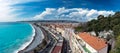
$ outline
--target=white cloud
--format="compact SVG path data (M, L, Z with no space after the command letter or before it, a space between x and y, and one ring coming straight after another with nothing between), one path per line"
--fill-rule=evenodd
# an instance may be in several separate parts
M18 10L20 10L12 6L13 5L17 4L30 2L37 1L39 0L0 0L0 22L11 21L15 21L17 17L18 14L19 16L19 13L15 14L17 13L12 13L14 12Z
M46 11L43 11L40 15L36 15L34 18L40 18L41 19L47 15L52 15L53 13L52 12L56 10L51 8L46 8Z
M92 9L90 10L81 8L77 8L67 9L63 7L64 8L57 8L59 9L51 8L46 8L46 10L39 14L34 17L36 19L47 19L45 20L50 19L55 19L53 20L60 19L64 19L71 20L84 21L88 21L92 19L96 19L98 15L102 15L107 16L110 14L114 14L114 12L112 11L100 11Z
M114 14L114 12L112 11L100 11L92 9L90 10L86 9L78 8L67 9L63 7L64 8L57 8L59 9L53 8L46 8L46 10L41 13L37 15L35 15L33 19L47 19L45 20L50 19L54 19L55 20L59 19L74 20L84 21L94 19L99 15L101 14L106 16L110 14ZM9 21L25 20L30 20L27 18L28 19L24 18L25 19L21 18L18 18L17 16L22 14L23 13L25 12L19 13L14 13L15 11L20 10L23 8L21 7L13 7L12 5L23 3L31 2L44 1L42 0L0 0L0 22ZM31 21L31 18L30 19Z

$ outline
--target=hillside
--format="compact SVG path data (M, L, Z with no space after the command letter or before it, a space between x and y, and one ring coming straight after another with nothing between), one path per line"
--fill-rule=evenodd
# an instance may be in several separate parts
M99 36L98 33L98 32L102 31L106 30L104 31L112 30L114 33L114 37L111 37L116 39L115 47L114 50L111 51L111 53L120 53L120 44L119 46L120 42L120 12L116 12L114 15L110 15L106 17L102 16L104 15L99 15L97 18L97 20L93 19L93 20L87 22L87 27L83 29L82 25L80 28L80 26L77 28L75 28L76 31L80 30L78 31L88 31L86 32L96 31L94 32L98 35L96 36Z

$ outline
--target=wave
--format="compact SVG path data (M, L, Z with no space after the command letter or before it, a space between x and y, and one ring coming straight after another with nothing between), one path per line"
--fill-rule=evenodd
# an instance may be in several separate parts
M17 53L22 50L26 48L33 40L35 35L35 30L33 26L31 25L33 24L29 24L32 28L32 36L31 36L29 41L24 43L24 44L20 46L21 47L13 52L13 53Z

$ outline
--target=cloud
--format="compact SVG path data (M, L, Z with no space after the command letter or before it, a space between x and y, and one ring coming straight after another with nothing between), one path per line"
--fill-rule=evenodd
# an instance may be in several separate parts
M0 0L0 22L12 21L16 21L17 19L17 15L22 14L20 13L13 13L18 10L21 10L17 8L12 6L12 5L24 3L36 1L39 1L37 0Z
M93 9L90 10L81 8L75 8L67 9L63 7L64 8L57 8L59 9L53 8L46 8L46 10L39 14L33 17L36 19L42 19L49 20L47 19L52 20L70 20L83 21L88 21L94 19L96 19L98 15L102 15L107 16L110 14L114 14L116 12L110 11L100 11Z
M45 12L44 10L40 15L36 15L34 18L38 18L42 19L43 18L47 15L52 15L53 14L54 16L53 11L57 10L56 9L48 8L47 7Z
M44 11L41 13L36 15L32 18L20 18L19 15L21 15L25 13L26 12L19 12L19 13L15 11L18 11L24 9L24 7L19 6L17 7L12 5L27 3L32 2L44 1L42 0L0 0L0 22L12 21L27 20L37 19L38 20L42 19L49 20L72 20L83 21L87 21L92 19L96 19L97 16L100 15L108 16L110 14L114 14L114 12L112 11L100 11L93 9L90 10L81 8L75 8L67 9L63 7L64 8L46 8L45 11Z

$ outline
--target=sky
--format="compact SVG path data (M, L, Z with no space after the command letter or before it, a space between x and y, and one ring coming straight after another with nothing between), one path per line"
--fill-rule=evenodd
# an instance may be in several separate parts
M97 16L100 15L109 16L107 15L112 14L112 16L115 12L120 10L120 5L119 7L120 3L120 0L0 0L0 22L18 21L25 20L73 20L82 22L87 21L89 21L93 19L97 19Z

